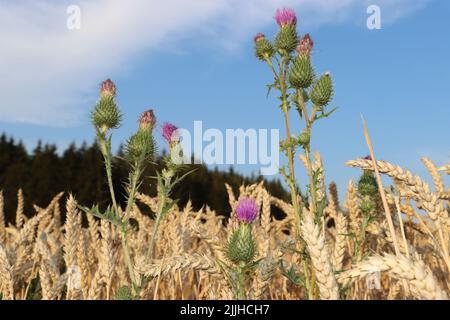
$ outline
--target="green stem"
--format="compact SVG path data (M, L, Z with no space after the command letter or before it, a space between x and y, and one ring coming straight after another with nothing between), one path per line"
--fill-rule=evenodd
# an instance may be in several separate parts
M245 300L247 299L245 287L245 274L244 269L242 266L238 266L237 269L237 289L236 296L238 300Z
M161 195L159 200L158 209L155 222L153 227L151 239L147 250L146 256L146 260L154 258L153 257L153 255L155 243L159 226L161 221L166 200L166 195L164 191L161 191Z
M106 140L106 136L102 136L99 140L102 154L103 154L104 159L105 163L105 167L110 194L113 205L113 208L117 217L119 216L118 212L119 213L116 199L114 189L112 177L112 159L111 148L109 144L107 144Z
M308 177L310 186L311 200L311 210L315 218L317 219L318 212L317 211L317 190L316 186L314 182L314 175L312 163L311 158L311 143L309 142L304 148L306 160L307 160L307 165ZM301 93L302 92L297 93L298 102L301 107L303 114L305 120L306 128L310 137L311 137L312 125L314 121L315 113L316 108L314 107L310 119L308 109Z
M122 228L121 232L122 240L122 246L124 253L125 261L127 265L129 273L133 288L133 294L137 294L138 290L138 284L136 280L134 269L134 265L131 257L128 242L128 235L127 228L129 216L133 205L135 200L135 195L137 190L137 186L139 181L141 172L139 164L136 164L131 177L130 184L131 185L129 191L126 209L123 221L122 222Z
M297 222L297 227L300 228L300 221L301 213L299 209L298 195L298 191L296 185L296 181L294 167L294 152L292 144L291 134L289 120L289 104L287 90L286 79L286 75L288 64L285 57L283 57L280 66L280 70L278 79L280 87L282 100L282 108L284 115L285 127L287 139L287 154L289 170L289 183L291 195L291 200L294 210ZM298 228L298 234L300 237L300 231Z
M141 168L140 164L137 163L133 171L130 182L130 187L128 197L127 204L124 217L124 221L125 223L128 221L130 213L131 213L132 207L134 204L137 190L137 186L139 182L141 175Z
M121 235L122 241L122 249L123 247L125 261L127 265L130 277L131 283L132 281L132 286L133 294L135 295L138 291L138 285L136 281L133 264L130 253L129 248L127 236L127 232L126 225L122 225Z

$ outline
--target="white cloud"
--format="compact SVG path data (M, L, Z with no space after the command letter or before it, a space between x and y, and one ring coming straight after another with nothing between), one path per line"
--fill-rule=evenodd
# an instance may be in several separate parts
M188 37L194 33L219 40L211 42L233 50L259 29L272 22L273 12L278 6L289 6L297 9L303 25L310 26L353 20L354 15L365 17L365 9L369 2L358 0L198 0L193 1L179 0L72 0L37 0L0 0L0 75L0 122L20 122L59 126L76 124L87 111L85 107L93 102L92 92L104 76L125 68L135 53L157 49L168 37L173 45L184 37ZM405 0L379 0L385 18L391 21L424 5L428 0L409 1ZM81 30L71 31L66 28L67 6L73 4L79 5L81 9Z

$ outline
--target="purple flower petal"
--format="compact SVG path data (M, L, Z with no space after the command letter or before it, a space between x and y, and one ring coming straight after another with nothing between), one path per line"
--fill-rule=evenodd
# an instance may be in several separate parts
M164 123L162 127L163 134L162 134L165 140L170 144L172 143L173 138L175 138L174 134L177 129L178 131L178 128L174 125L170 123Z
M257 205L255 200L250 198L243 198L239 200L239 201L236 208L236 216L239 221L245 223L250 223L254 221L258 215L259 209Z
M296 25L297 21L297 18L294 10L289 8L285 8L281 9L277 9L275 16L275 19L277 23L280 27L295 25Z

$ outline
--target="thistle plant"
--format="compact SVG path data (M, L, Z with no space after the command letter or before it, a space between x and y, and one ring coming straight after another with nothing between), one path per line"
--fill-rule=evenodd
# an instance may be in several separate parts
M238 226L231 235L225 247L226 258L233 264L233 267L228 267L234 276L231 280L231 284L234 289L236 299L247 299L247 295L245 285L248 272L255 266L254 260L256 253L256 246L252 236L252 224L258 216L259 209L254 199L246 198L239 199L236 209L236 217L238 224Z
M92 124L95 128L100 149L104 159L105 167L112 205L103 212L96 206L92 209L82 208L85 212L90 213L113 224L120 231L123 252L131 283L131 289L124 286L123 291L130 291L132 297L137 295L147 279L137 278L128 242L128 232L131 227L130 222L133 207L136 201L136 196L142 183L143 173L147 164L154 163L156 150L156 145L153 135L153 131L156 126L156 119L153 110L147 110L141 114L137 131L127 140L124 159L130 168L128 180L126 184L126 193L127 197L126 206L124 211L119 206L116 200L112 177L112 166L113 154L111 148L112 130L120 127L122 116L115 99L116 95L116 87L112 81L108 79L102 83L100 91L100 98L91 115ZM182 180L185 175L181 177L175 177L182 165L173 159L182 159L182 151L176 132L177 128L169 124L163 124L163 136L169 143L171 156L164 158L166 167L156 177L159 197L158 210L151 239L148 248L146 260L152 258L155 239L160 222L176 202L169 198L170 193L175 184Z
M321 224L324 209L326 205L326 197L317 197L320 186L319 178L321 174L320 169L314 169L311 157L311 143L314 124L318 121L331 115L337 108L328 109L333 96L333 82L329 71L321 75L316 75L311 56L314 48L314 42L309 34L299 37L297 30L297 18L295 12L291 9L277 9L275 19L279 27L279 31L272 42L262 34L257 34L254 39L256 57L267 64L273 74L274 82L268 85L269 94L274 89L279 92L279 106L283 114L286 133L286 139L280 142L280 151L286 155L288 163L287 167L283 166L280 171L290 188L291 200L295 213L297 232L297 236L302 248L304 248L301 229L302 213L302 206L305 205L313 215L316 224ZM304 153L308 176L308 186L306 194L302 202L302 195L295 176L294 165L295 156L300 148ZM290 120L291 110L296 110L299 117L305 123L302 131L296 134L292 134ZM305 264L304 269L305 276L311 274Z
M158 197L158 208L156 215L151 237L146 256L146 260L152 259L158 229L161 222L170 210L176 203L176 201L170 198L170 194L175 185L181 181L193 171L189 171L181 176L177 177L177 173L183 168L183 154L180 142L180 138L177 131L179 129L174 125L170 123L164 123L162 127L162 134L169 147L169 155L164 158L164 162L166 166L161 172L156 174Z
M291 199L297 218L297 223L299 227L301 214L300 203L300 191L295 177L294 162L296 152L300 147L304 152L307 160L309 181L309 190L307 200L310 208L318 222L323 213L324 203L317 203L317 175L320 173L313 170L311 155L311 140L313 125L319 120L330 116L336 109L328 110L328 106L332 99L333 93L333 85L331 74L327 72L320 76L316 75L312 62L311 54L314 46L314 42L309 34L299 37L297 33L297 18L293 9L278 9L275 16L276 21L280 28L273 42L269 41L263 34L257 34L254 40L256 57L267 63L274 76L274 82L268 85L269 92L274 89L278 90L280 103L279 107L283 113L286 133L286 139L281 142L280 150L287 156L288 166L281 168L281 173L290 187ZM291 132L289 115L294 108L305 124L304 130L295 135Z

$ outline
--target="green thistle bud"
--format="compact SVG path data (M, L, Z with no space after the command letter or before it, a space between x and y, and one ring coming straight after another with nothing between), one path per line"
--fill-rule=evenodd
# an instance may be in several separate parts
M234 231L229 240L226 247L226 255L228 259L232 262L236 264L244 263L246 264L250 263L254 259L256 250L254 241L252 237L252 232L251 225L246 223L240 224L238 229Z
M295 25L287 25L279 29L280 30L275 39L275 48L282 53L286 53L289 54L293 52L296 48L298 44L298 37Z
M94 110L91 115L91 119L94 126L104 131L109 129L118 128L121 122L122 116L113 96L103 96L96 105Z
M333 84L330 73L325 73L316 83L311 93L311 99L314 104L321 107L329 104L332 98L333 94Z
M365 171L359 180L358 185L358 191L360 195L372 197L378 194L378 186L377 181L375 177L372 172L368 171Z
M304 129L298 138L298 143L304 148L308 146L309 146L310 142L311 134L310 136L310 131L306 129Z
M255 36L254 40L255 44L255 54L257 58L263 61L272 58L275 52L273 47L271 43L267 40L263 34L259 33Z
M127 157L130 162L145 161L151 161L154 159L155 149L155 142L151 130L147 130L139 129L128 141L126 148L126 153Z
M311 63L309 56L305 54L301 54L293 61L289 76L289 81L292 86L297 89L301 89L308 88L312 83L314 79L314 70Z

